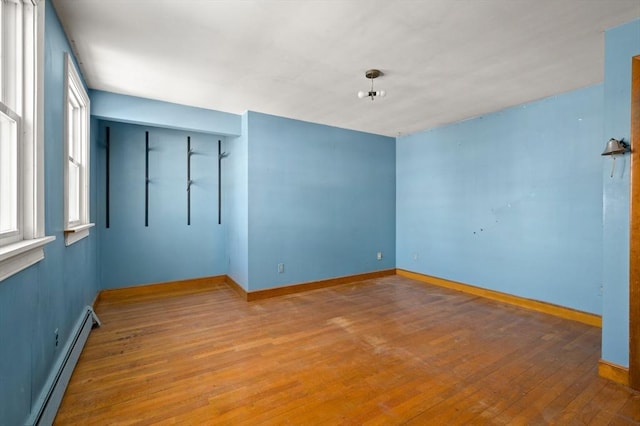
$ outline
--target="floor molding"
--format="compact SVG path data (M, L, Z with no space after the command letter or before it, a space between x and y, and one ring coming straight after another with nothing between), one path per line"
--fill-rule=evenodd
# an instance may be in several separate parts
M309 282L252 291L247 292L244 288L228 275L223 275L150 284L102 290L96 296L94 302L94 308L98 303L114 301L137 297L150 296L159 292L165 293L174 291L195 290L205 288L214 284L226 284L240 296L243 300L250 301L258 300L307 291L387 276L395 275L395 269L384 270Z
M359 274L333 278L328 279L277 287L270 288L246 292L246 300L251 301L258 300L319 289L329 287L361 281L395 275L395 269L384 270Z
M396 269L397 276L398 275L426 283L464 292L486 298L506 303L527 309L536 311L598 327L602 328L602 320L601 316L549 303L526 298L457 282L401 269Z
M221 275L217 276L213 276L167 282L147 284L143 285L101 290L96 299L100 302L106 302L125 299L133 297L137 297L156 294L158 291L163 292L180 291L188 289L200 289L208 287L212 285L226 283L227 275Z
M239 284L229 276L227 274L225 277L226 283L229 287L237 293L243 300L247 300L247 291Z
M150 296L159 292L165 292L203 289L216 284L226 284L240 296L243 300L252 301L292 294L393 275L398 275L425 283L460 291L524 308L587 324L593 326L602 327L602 318L597 315L552 304L457 282L401 269L389 269L378 271L283 286L251 291L247 291L228 275L222 275L168 282L101 290L94 301L94 307L99 303L126 299L136 297Z
M598 372L599 376L625 386L629 386L629 369L625 367L619 365L602 359L600 359L598 363Z

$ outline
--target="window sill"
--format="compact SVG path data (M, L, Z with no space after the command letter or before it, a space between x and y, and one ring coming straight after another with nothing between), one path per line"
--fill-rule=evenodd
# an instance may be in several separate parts
M44 245L56 240L54 236L48 236L46 237L26 240L0 247L0 282L11 276L44 259Z
M64 230L65 240L65 245L69 246L80 240L89 236L89 229L96 225L93 223L86 224L80 225Z

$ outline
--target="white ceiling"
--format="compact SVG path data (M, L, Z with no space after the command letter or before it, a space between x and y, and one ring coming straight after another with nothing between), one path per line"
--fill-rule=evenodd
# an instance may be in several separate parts
M391 136L426 129L601 82L604 74L604 30L640 17L640 0L203 0L54 0L54 4L81 64L82 71L91 88L235 113L249 110ZM368 68L378 68L386 74L374 81L375 88L387 90L387 97L373 101L357 98L356 93L371 86L364 74Z

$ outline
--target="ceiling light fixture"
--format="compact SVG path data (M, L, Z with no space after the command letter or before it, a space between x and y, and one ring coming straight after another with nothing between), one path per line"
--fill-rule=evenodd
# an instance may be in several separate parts
M365 77L371 80L371 88L368 92L362 91L358 91L358 96L361 100L366 97L370 97L372 101L377 97L382 97L386 96L386 91L382 90L375 91L373 87L373 80L378 77L383 75L382 71L375 69L366 70Z

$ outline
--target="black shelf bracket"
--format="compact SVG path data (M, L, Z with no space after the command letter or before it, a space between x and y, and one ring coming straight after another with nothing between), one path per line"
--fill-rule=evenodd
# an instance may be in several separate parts
M191 148L191 138L189 135L187 138L187 225L191 225L191 186L192 182L191 177L191 156L193 155L193 151Z
M105 144L106 144L105 167L105 222L106 228L110 228L110 127L106 125L106 133L105 137L106 139Z
M149 150L150 152L149 145L149 133L147 130L145 133L145 227L149 227Z

